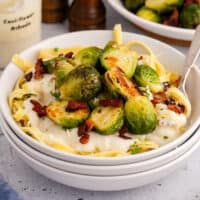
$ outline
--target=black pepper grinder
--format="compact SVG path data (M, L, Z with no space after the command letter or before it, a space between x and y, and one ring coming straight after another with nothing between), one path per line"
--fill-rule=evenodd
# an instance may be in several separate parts
M69 30L72 31L84 30L95 29L105 29L106 19L106 9L102 0L74 0L69 10Z

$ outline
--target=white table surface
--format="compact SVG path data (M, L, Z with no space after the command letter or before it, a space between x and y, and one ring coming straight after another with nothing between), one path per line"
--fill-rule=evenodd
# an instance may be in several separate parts
M34 171L18 158L15 152L9 145L7 141L3 135L0 135L0 176L4 178L25 200L200 200L200 149L196 152L188 159L187 164L163 180L147 186L132 190L117 192L95 192L85 191L64 186L48 179L40 175ZM111 30L115 23L121 23L123 26L123 30L131 32L141 33L139 30L120 16L107 5L107 28ZM68 31L67 22L63 24L49 25L42 25L43 33L43 39L59 34L65 33ZM185 54L189 48L184 47L176 47Z

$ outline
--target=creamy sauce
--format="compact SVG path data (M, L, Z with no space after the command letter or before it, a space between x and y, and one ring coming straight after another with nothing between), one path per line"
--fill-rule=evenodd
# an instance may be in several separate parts
M108 136L104 136L94 132L90 132L90 141L86 144L82 144L79 142L79 138L77 134L77 128L69 130L64 130L59 126L53 123L50 119L46 118L42 119L38 117L36 113L32 109L32 105L29 98L24 103L24 108L29 118L29 125L40 128L39 129L43 132L45 137L49 143L58 142L65 145L69 146L74 149L81 152L93 152L98 149L100 151L108 151L127 152L131 144L132 144L137 140L143 140L147 139L155 143L159 146L162 146L172 141L181 135L182 129L186 124L186 118L184 114L178 114L168 109L165 104L157 104L155 109L157 113L158 123L157 128L153 132L146 135L138 135L128 134L132 139L127 140L119 137L117 133L113 135ZM55 100L50 93L55 87L55 79L54 75L44 75L43 79L39 80L32 80L31 82L27 82L24 87L38 96L32 98L39 100L42 104L46 105L50 103Z

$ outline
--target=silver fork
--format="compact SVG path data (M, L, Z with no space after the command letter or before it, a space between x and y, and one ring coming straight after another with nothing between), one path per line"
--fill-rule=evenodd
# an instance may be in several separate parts
M184 70L184 74L180 85L180 89L182 90L185 95L185 96L189 96L187 95L186 86L187 80L190 73L193 67L195 67L195 64L198 59L198 58L200 54L200 25L198 25L198 27L196 29L195 34L190 47L187 55L185 59Z

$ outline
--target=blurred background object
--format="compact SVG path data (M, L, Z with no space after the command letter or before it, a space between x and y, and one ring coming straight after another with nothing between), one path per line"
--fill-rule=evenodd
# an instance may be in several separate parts
M67 17L68 7L68 0L43 0L42 3L42 21L45 23L56 23L64 21Z
M84 30L95 29L103 29L105 28L106 20L106 9L102 0L74 0L69 10L69 30L72 31Z
M0 56L0 68L4 68L9 61L10 61L13 54L18 53L26 48L27 48L40 41L41 35L41 0L0 0L0 47L1 51Z

